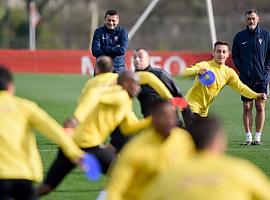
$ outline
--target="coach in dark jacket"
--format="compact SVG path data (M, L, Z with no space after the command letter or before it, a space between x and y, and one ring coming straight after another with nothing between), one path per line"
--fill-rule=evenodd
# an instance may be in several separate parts
M117 11L115 10L108 10L105 15L104 26L98 28L95 32L93 37L92 46L92 52L93 56L98 57L102 55L106 55L111 57L113 59L114 67L114 71L118 73L119 73L125 70L125 53L127 49L128 45L128 32L122 27L118 26L119 22L119 15Z
M242 31L237 33L235 37L233 42L232 55L233 60L236 67L240 73L240 77L241 81L247 85L256 92L261 93L268 93L268 85L270 78L270 36L268 32L261 29L258 24L259 20L256 10L253 9L246 12L246 29ZM253 104L253 100L242 97L244 111L243 116L244 127L246 132L246 144L248 145L252 144L252 111ZM264 123L265 119L265 100L256 100L255 104L257 112L255 122L256 120L256 127L255 140L253 144L260 145L261 143L261 136Z
M183 97L183 96L180 90L170 75L164 70L159 68L155 68L151 66L150 65L150 60L148 52L144 49L140 48L142 49L139 49L135 50L133 57L135 70L138 71L147 71L152 73L160 79L168 89L174 98L175 97ZM142 85L141 87L141 91L138 96L138 99L140 103L141 107L141 111L144 116L145 117L149 115L150 113L150 109L153 102L161 98L150 86L146 85ZM191 111L188 107L182 111L182 115L186 126L188 126L191 121L193 116Z

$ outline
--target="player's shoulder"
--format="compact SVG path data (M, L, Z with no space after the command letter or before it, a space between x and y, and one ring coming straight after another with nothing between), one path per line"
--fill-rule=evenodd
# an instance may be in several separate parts
M213 60L205 60L207 61L202 61L195 64L193 65L197 66L202 67L210 66L212 61Z
M95 31L95 34L99 34L104 32L104 30L105 30L103 26L100 26L102 27L98 27Z
M154 145L154 144L157 139L157 135L154 131L153 127L149 127L143 130L139 133L134 136L130 142L126 145L125 146L123 150L125 153L126 154L138 154L138 156L142 156L143 154L141 153L144 152L145 153L144 155L146 155L147 150L151 151L153 149L152 147L157 145Z
M242 30L238 32L235 34L235 38L237 38L245 36L248 34L247 29L243 29L245 30Z
M118 74L117 73L107 72L109 73L104 73L96 76L91 79L90 79L86 82L85 86L89 87L93 86L91 87L98 86L103 86L110 85L115 82L115 84L118 77Z
M236 73L234 69L232 67L225 65L223 65L222 68L227 74L235 74Z
M97 88L97 90L103 94L110 95L108 94L113 94L115 97L115 95L120 96L123 100L130 99L130 98L127 91L125 89L124 90L122 86L118 85L110 85L112 86L108 86Z
M38 107L37 103L31 100L24 98L16 96L14 96L14 99L19 107L22 109L29 111L32 110L36 110Z
M160 68L152 67L151 67L149 71L150 72L154 74L158 77L160 78L163 77L168 77L169 78L170 77L169 73L165 70Z
M269 39L270 39L270 32L266 31L268 30L261 29L261 34Z
M121 33L128 33L127 29L122 26L118 26L114 29L117 29L115 30Z
M170 137L175 141L179 142L181 144L188 144L192 146L194 146L192 137L191 137L190 133L188 133L185 129L179 128L175 128L171 131L171 135Z

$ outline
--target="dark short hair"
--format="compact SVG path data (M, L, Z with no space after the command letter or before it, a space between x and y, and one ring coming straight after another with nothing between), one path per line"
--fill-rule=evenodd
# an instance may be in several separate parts
M7 90L7 88L8 84L12 82L13 80L12 74L11 73L6 67L2 66L0 66L0 90Z
M257 11L255 9L251 9L245 12L247 13L244 14L248 15L253 13L257 14Z
M214 43L214 50L215 50L217 45L224 45L228 47L228 51L230 48L230 47L228 43L226 42L220 41L218 41Z
M158 113L159 113L159 112L163 107L164 106L169 104L172 105L169 101L162 99L158 99L156 100L151 104L150 109L150 114L152 115Z
M111 16L115 15L119 16L119 13L115 10L108 10L107 12L106 10L105 17L104 18L108 17L106 16L109 15Z
M135 51L136 52L140 51L141 50L148 51L144 48L138 47L140 48L136 48Z
M207 148L208 146L213 140L220 132L218 131L220 130L222 126L220 121L218 118L211 116L206 117L208 118L202 118L204 117L199 118L195 118L194 120L188 128L188 130L190 133L192 137L197 150L203 150Z
M98 68L101 73L112 72L114 67L113 62L111 58L107 56L101 56L97 58L96 63L96 68Z

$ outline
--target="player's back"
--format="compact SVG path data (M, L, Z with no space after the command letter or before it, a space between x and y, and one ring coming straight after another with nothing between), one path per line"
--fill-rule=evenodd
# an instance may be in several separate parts
M84 101L80 103L80 108L76 109L75 116L86 116L78 118L83 118L83 120L78 126L75 130L74 135L74 139L77 144L81 147L89 147L96 146L102 144L109 135L121 122L129 111L132 111L132 101L129 96L127 92L123 90L121 86L112 86L108 87L97 87L96 89L92 89L90 93L85 97Z
M184 200L215 200L217 199L222 200L235 199L239 200L262 199L270 199L270 183L266 176L252 164L247 161L245 161L225 156L215 155L205 152L200 154L180 168L174 171L168 172L159 177L146 193L143 200L152 200L156 199L163 200L175 200L180 198Z
M0 170L0 178L9 179L22 179L35 180L40 181L42 176L41 165L41 161L38 154L35 143L35 136L32 131L31 118L32 112L37 112L36 108L36 104L28 100L13 96L7 92L0 92L0 155L1 159Z
M170 169L174 169L179 167L194 154L194 146L190 135L185 130L178 128L174 129L168 138L164 139L152 126L150 128L143 130L140 135L134 137L124 148L114 166L110 175L107 188L109 196L108 200L124 199L129 200L138 199L155 177L159 174Z

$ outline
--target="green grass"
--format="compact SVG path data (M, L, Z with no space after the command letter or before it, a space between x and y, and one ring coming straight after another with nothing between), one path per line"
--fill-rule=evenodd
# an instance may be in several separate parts
M87 80L87 76L73 75L55 75L21 74L16 74L15 79L17 90L17 95L23 97L30 99L35 101L60 123L71 114L75 107L77 99L84 84ZM224 121L224 125L228 136L228 154L248 159L257 164L269 177L270 175L269 162L268 164L270 149L270 128L268 116L270 116L269 105L267 105L266 112L266 119L263 138L262 137L263 145L261 146L253 146L245 147L238 145L244 141L244 132L242 122L242 104L238 94L228 87L226 87L217 98L211 107L210 112L221 117ZM60 186L53 193L41 199L47 200L66 199L94 199L105 182L105 177L98 183L88 182L80 170L76 169L66 177ZM41 153L45 171L46 172L56 153L56 146L46 139L39 135L37 137L38 145ZM184 93L192 86L192 80L176 79L178 84ZM139 111L138 103L135 101L134 106L137 115Z

